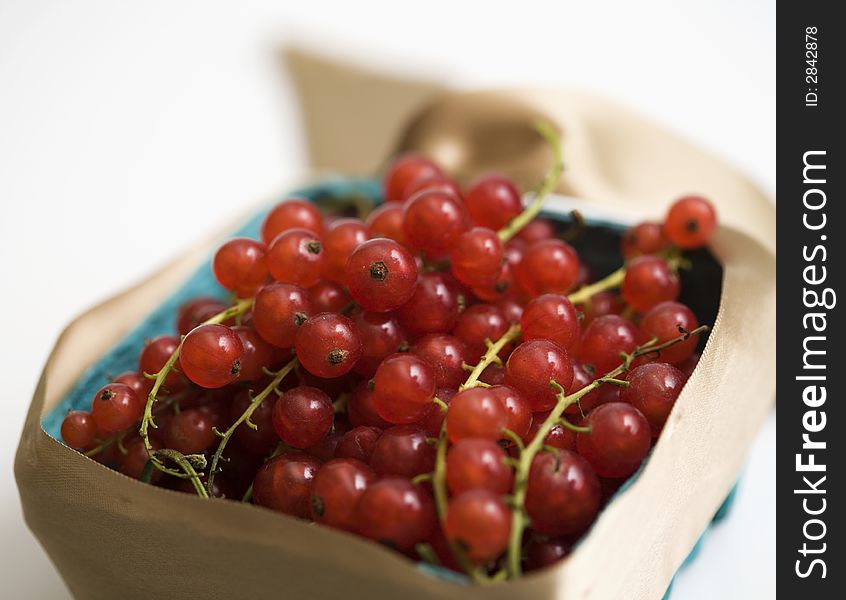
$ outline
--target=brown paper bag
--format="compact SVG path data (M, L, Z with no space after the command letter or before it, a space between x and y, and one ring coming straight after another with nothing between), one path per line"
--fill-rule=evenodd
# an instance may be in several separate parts
M258 507L225 500L208 500L143 484L100 465L47 436L39 424L79 376L184 279L213 248L213 239L201 244L158 274L78 317L62 334L46 365L28 414L14 465L26 520L78 598L406 598L567 598L618 599L659 598L734 483L752 441L773 400L775 299L774 262L766 232L755 232L758 241L732 227L722 227L712 248L725 270L719 313L701 360L682 393L648 464L632 486L606 507L588 536L570 557L554 567L517 581L484 587L469 587L435 578L394 552L347 534L308 524ZM612 155L634 173L651 167L640 149L666 137L628 114L607 106L606 118L637 139L616 139L613 134L584 140L594 145L589 149L565 142L570 168L568 192L590 197L604 172L595 162ZM735 191L734 201L746 201L733 182L739 178L730 168L702 159L701 153L672 138L675 163L692 173L702 167L711 185ZM557 120L566 133L597 119L596 110L565 94L546 98L544 109L567 107ZM655 203L667 201L659 172L655 172ZM621 187L618 194L595 194L594 199L611 204L625 196ZM720 205L724 222L733 222L729 205ZM647 181L640 181L636 197L646 196ZM772 219L757 206L757 219Z

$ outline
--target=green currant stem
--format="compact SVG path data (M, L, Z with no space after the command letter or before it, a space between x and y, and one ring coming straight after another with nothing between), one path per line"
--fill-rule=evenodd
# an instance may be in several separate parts
M564 170L560 137L554 126L546 122L538 122L535 127L538 132L547 142L551 148L553 155L553 164L545 176L544 180L531 202L524 210L499 231L498 235L502 242L506 242L519 232L522 228L538 215L542 207L545 197L555 189Z
M212 457L211 464L207 479L207 490L211 493L214 480L218 467L219 462L226 446L238 427L245 422L255 428L255 425L249 420L252 414L271 393L275 392L277 387L288 374L297 366L298 362L296 358L294 358L280 370L275 373L274 377L268 385L257 395L252 400L245 410L239 417L223 434L219 434L221 439L217 448Z
M167 449L163 449L155 452L154 458L151 456L151 463L154 459L160 461L159 457L167 458L177 464L185 473L191 481L198 495L203 498L208 498L209 496L201 481L199 476L194 467L185 455L175 450Z
M601 292L615 288L621 285L625 276L626 270L625 266L620 268L604 278L592 284L585 286L574 292L568 295L568 299L574 304L585 304L595 295Z
M489 365L500 361L498 355L507 344L519 337L521 331L519 325L514 324L510 327L500 339L492 343L488 343L487 351L480 361L472 370L466 381L460 386L459 391L479 386L479 378L483 372Z

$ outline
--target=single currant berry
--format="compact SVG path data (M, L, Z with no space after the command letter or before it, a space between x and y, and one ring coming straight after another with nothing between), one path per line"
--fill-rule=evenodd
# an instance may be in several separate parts
M371 231L360 219L344 218L333 222L325 236L325 252L326 256L323 271L323 276L330 280L345 284L347 273L347 263L350 257L360 246L371 238Z
M523 204L519 191L511 180L505 177L496 175L489 175L474 182L467 191L465 202L470 217L475 224L495 230L499 230L508 224L511 220L522 212Z
M430 258L446 257L456 246L460 237L469 227L469 221L464 206L451 194L435 191L423 191L412 197L404 206L403 228L411 247L423 251Z
M570 245L563 241L556 239L547 239L536 242L527 248L519 265L515 270L515 279L522 290L527 294L533 297L545 293L566 293L573 289L578 282L580 269L580 261L577 253Z
M565 538L558 537L549 539L544 537L532 539L527 546L526 555L526 569L529 571L535 571L553 565L567 556L572 551L573 543Z
M369 228L374 238L388 238L402 245L407 245L407 241L403 227L403 216L404 212L402 206L395 203L385 203L374 210L367 218L365 222Z
M550 429L544 441L544 445L550 447L576 452L576 436L575 432L560 424L555 424ZM535 415L526 438L530 440L536 436L542 425L549 416L549 412L542 412Z
M436 396L445 406L433 402L422 418L416 424L424 429L427 435L433 438L439 437L442 431L449 403L458 391L456 388L438 388Z
M556 228L553 222L549 220L541 218L535 218L520 230L517 234L517 238L524 241L529 244L545 239L550 239L556 237Z
M621 388L614 385L602 385L581 397L578 402L567 407L564 412L568 415L585 415L598 405L613 401L619 401ZM577 358L571 358L574 374L573 383L568 393L573 394L591 383L597 378L597 374L591 366L585 364Z
M145 400L151 391L154 384L153 380L150 379L137 372L129 371L130 372L125 372L117 376L114 381L116 383L121 383L128 386L141 398Z
M163 441L166 446L184 454L194 454L201 453L210 448L217 438L213 430L213 420L207 412L195 408L181 411L170 419L162 431Z
M179 358L180 370L194 383L205 388L219 388L231 384L239 378L241 371L241 362L244 352L244 347L238 334L230 328L219 324L210 324L197 327L184 338Z
M680 248L685 249L694 249L703 247L709 242L716 228L717 218L714 206L707 199L697 196L690 196L681 198L672 204L666 216L664 226L664 233L670 241Z
M504 251L502 243L495 230L484 227L475 227L461 235L451 254L451 272L458 281L468 286L482 286L494 283L502 271L504 260Z
M419 485L415 485L406 479L388 478L372 483L360 497L355 509L353 521L359 534L372 540L387 544L400 551L409 551L416 544L429 538L436 526L437 516L431 495Z
M69 411L65 417L61 425L61 436L67 446L79 450L85 450L92 446L97 435L97 426L90 412L84 411Z
M454 180L442 175L435 175L435 176L419 178L415 180L405 188L403 195L403 202L408 200L419 192L428 191L435 191L452 195L457 199L462 200L462 192L458 183Z
M355 505L368 486L376 481L376 475L365 463L352 459L334 459L323 464L314 479L311 492L311 515L315 522L351 532L355 529Z
M432 368L434 373L437 388L456 388L466 379L467 373L462 367L467 361L467 355L464 343L456 337L448 334L430 334L418 340L411 348L411 353L426 361Z
M348 373L362 355L362 346L359 334L354 324L349 318L333 313L321 313L310 318L298 329L295 341L295 350L300 363L309 373L324 378L334 378Z
M307 200L297 198L293 198L276 205L268 214L261 227L261 237L265 244L269 244L280 234L290 229L301 228L309 230L319 235L323 230L323 220L319 210L316 206Z
M344 433L336 446L335 453L335 458L346 458L359 460L365 463L369 463L375 447L376 443L383 433L381 428L369 426L358 426Z
M117 467L118 471L125 475L134 479L140 479L142 473L150 458L143 441L140 437L136 437L125 443L126 454L117 451ZM157 469L153 469L151 473L150 483L156 483L162 473ZM161 449L161 445L156 439L152 438L150 440L152 450L156 451Z
M596 376L601 376L614 369L623 362L622 353L630 353L635 350L642 338L634 324L627 319L616 315L607 315L594 320L584 331L579 349L580 359L586 364L591 366Z
M655 306L642 317L640 324L641 331L647 339L656 339L658 345L678 338L686 332L690 332L698 327L698 320L692 311L686 305L676 302L665 302ZM674 344L660 351L656 359L676 365L683 363L692 355L696 348L698 340L694 335L687 339Z
M273 409L276 401L276 395L264 399L252 413L250 420L257 426L256 430L246 426L238 427L235 431L233 438L238 447L255 456L259 456L263 459L272 453L279 443L279 439L273 427L272 418ZM229 407L229 424L234 423L244 412L252 402L252 393L248 390L244 390L233 398Z
M583 308L584 312L583 327L587 327L591 322L600 317L607 315L620 315L626 307L619 293L612 291L604 291L593 295L588 302Z
M310 455L315 457L324 462L335 458L336 449L343 436L343 432L339 429L337 430L333 429L316 444L303 450Z
M253 326L237 326L232 328L241 341L243 347L239 380L253 382L261 379L265 375L264 370L273 368L279 360L279 351L261 337Z
M91 415L98 429L109 434L119 432L133 425L140 418L146 403L145 399L139 398L133 390L124 384L116 383L111 383L99 389L93 397Z
M277 283L266 286L260 290L255 299L252 314L252 323L256 330L263 339L277 348L290 348L294 346L297 331L308 319L312 313L312 308L305 290L292 284L285 284Z
M569 393L573 379L573 371L571 362L566 350L553 342L539 339L525 342L518 346L510 355L505 368L505 384L515 389L522 394L531 405L534 412L549 410L556 405L556 390L549 385L553 380Z
M532 528L541 533L552 535L567 535L580 533L590 525L597 513L601 502L601 493L599 481L590 464L576 453L560 449L537 453L534 459L529 474L525 505L532 524Z
M320 467L320 461L308 455L295 453L284 454L270 460L261 467L256 474L253 486L253 502L258 505L301 518L308 518L311 513L311 493L316 475Z
M212 265L214 275L221 286L236 293L239 297L251 297L264 284L268 276L267 248L263 243L247 238L237 238L224 243L215 254Z
M399 157L393 161L384 175L383 184L383 191L385 202L402 202L405 197L405 189L418 180L423 180L442 174L440 168L432 161L422 156L414 154L408 154Z
M673 271L665 260L652 256L642 256L633 259L628 265L621 289L623 296L628 304L636 310L643 312L662 302L676 300L680 291L680 285L677 273Z
M352 253L346 266L346 284L353 299L365 310L373 312L387 312L395 309L406 303L413 296L417 283L418 273L416 261L409 251L396 242L384 238L380 238L363 243Z
M513 298L505 298L496 302L495 305L502 313L506 318L509 323L516 324L520 323L524 309L523 305L517 300Z
M415 355L404 353L388 357L379 365L374 377L373 404L380 417L386 421L396 424L406 424L416 422L422 418L431 404L436 388L435 375L432 368L427 362Z
M587 417L584 424L591 430L586 433L577 433L577 447L580 455L589 461L599 476L613 478L627 477L636 471L650 450L652 437L649 423L640 411L631 405L623 402L613 402L598 406Z
M384 429L393 425L381 418L376 410L374 401L373 386L370 382L363 381L354 388L348 400L347 407L347 413L350 423L353 427L364 426L370 426Z
M567 297L559 294L543 294L531 300L524 308L520 322L523 338L527 340L538 339L547 339L568 350L572 349L578 342L581 334L578 313Z
M621 252L626 259L629 259L644 255L652 255L657 254L668 247L669 242L664 235L661 225L657 223L648 222L642 222L627 229L623 234L621 238Z
M453 497L449 502L444 528L447 539L458 544L466 550L468 559L475 564L484 564L491 561L504 552L508 545L511 529L511 511L499 495L487 490L472 490Z
M456 443L462 439L475 438L496 441L504 437L503 431L507 426L509 419L509 414L500 395L483 387L475 387L460 392L453 397L446 418L446 429L451 442Z
M313 446L326 436L332 427L334 416L334 409L330 398L322 391L312 387L304 386L298 386L284 393L276 402L273 409L272 418L273 427L281 440L287 444L296 448L303 449Z
M487 304L477 304L468 308L461 313L454 330L454 335L463 341L466 346L470 364L475 364L487 351L486 340L493 342L502 337L509 328L509 323L500 309L493 305Z
M411 335L424 335L430 333L445 333L451 331L457 322L461 309L461 303L460 292L452 279L443 273L433 272L426 272L419 275L417 286L410 299L397 309L397 315L403 328Z
M506 462L507 455L501 446L494 441L489 440L468 438L460 441L452 446L448 451L446 465L446 481L449 491L455 495L474 489L483 489L499 494L507 494L511 489L514 477L512 468Z
M277 282L297 285L306 289L319 282L326 258L322 241L318 234L304 228L294 228L286 231L277 236L270 244L267 257L267 262L270 273Z
M507 260L502 263L499 273L493 282L483 285L475 285L471 288L474 296L485 302L493 303L497 303L504 300L511 300L511 297L516 291L513 273L513 268Z
M685 375L678 369L666 363L649 363L640 366L629 372L626 378L630 385L621 391L621 400L630 404L639 410L646 418L649 423L653 438L657 438L663 428L672 408L686 381Z
M228 308L226 304L214 298L208 297L199 297L188 301L181 305L178 311L176 329L180 335L185 335L193 329L202 323Z
M145 344L139 359L139 371L143 374L154 376L160 372L179 346L180 342L175 336L159 336ZM185 387L186 381L183 375L175 371L171 371L165 378L163 386L167 392L172 393L178 392Z
M413 425L398 425L385 430L375 443L370 457L369 464L379 476L401 476L409 479L421 474L428 473L434 469L436 449L432 444L428 443L426 433L420 427Z
M309 301L315 314L323 312L341 312L352 302L352 298L346 290L341 284L327 280L322 280L307 290Z
M405 341L405 334L393 313L382 313L364 312L358 311L353 319L360 336L363 350L362 355L354 367L354 371L366 377L372 377L375 373L377 368L385 358L399 351L402 346L407 345Z
M495 385L488 389L492 393L498 396L505 406L508 416L506 428L525 441L529 439L528 434L533 421L532 408L528 401L515 389L504 385Z

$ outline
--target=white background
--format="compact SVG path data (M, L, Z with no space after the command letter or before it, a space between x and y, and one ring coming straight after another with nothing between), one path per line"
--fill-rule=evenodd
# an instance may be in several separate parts
M733 161L772 194L775 189L775 1L600 2L566 1L495 3L446 1L408 3L367 1L249 2L0 0L0 315L0 365L4 387L0 404L0 578L7 598L65 598L68 593L38 545L23 526L11 465L25 411L42 365L60 329L77 313L138 279L249 204L280 190L305 167L295 105L272 54L280 45L295 42L402 73L422 73L457 87L529 83L568 85L599 91L629 104ZM769 598L775 595L774 413L752 451L735 513L711 534L697 562L678 577L673 598Z

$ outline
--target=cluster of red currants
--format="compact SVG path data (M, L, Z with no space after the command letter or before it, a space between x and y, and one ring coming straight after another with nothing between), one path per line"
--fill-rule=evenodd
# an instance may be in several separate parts
M406 554L485 577L504 567L506 551L517 554L518 568L539 568L563 557L620 483L637 470L660 432L695 362L697 317L679 299L678 250L705 246L717 225L713 207L703 198L686 197L673 204L663 224L643 223L628 230L621 238L625 267L596 283L572 246L558 238L552 222L536 217L539 203L526 209L514 184L501 176L484 177L464 191L427 158L405 155L391 165L384 179L384 202L364 220L323 215L314 204L296 198L280 203L266 216L260 240L234 239L220 246L212 265L218 282L238 297L233 306L202 297L186 303L178 313L177 335L154 338L142 349L137 372L124 373L95 393L90 412L70 411L60 430L66 443L130 476L173 488L248 500L265 507L366 536ZM164 468L163 448L192 459L182 469Z

